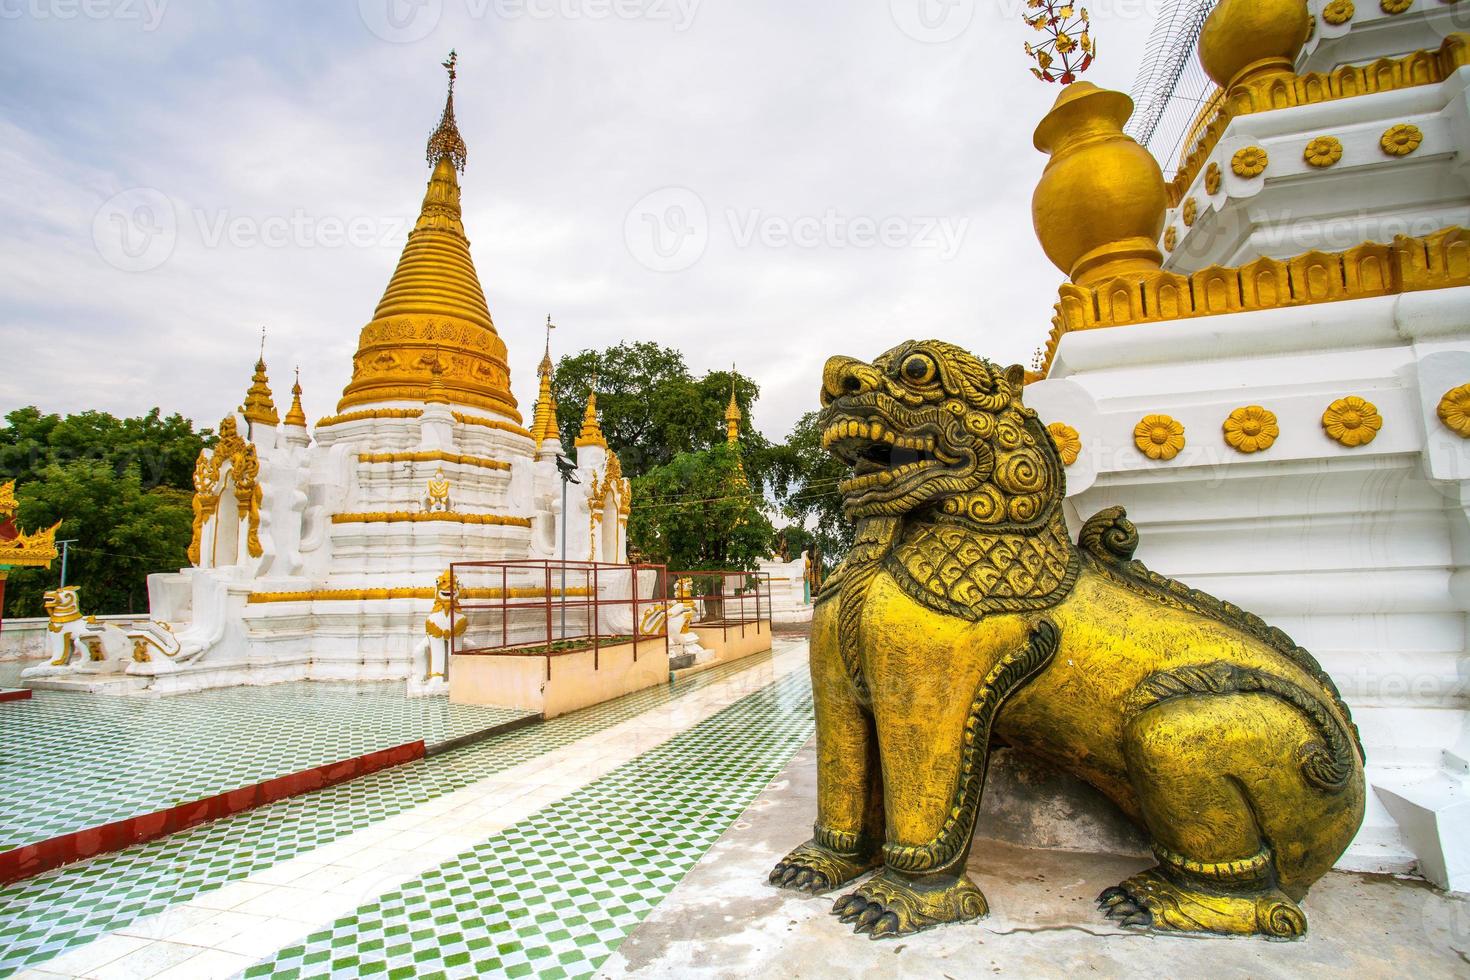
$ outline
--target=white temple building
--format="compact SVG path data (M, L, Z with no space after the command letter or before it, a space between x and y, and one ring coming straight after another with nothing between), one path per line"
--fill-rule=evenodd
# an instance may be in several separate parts
M1036 196L1037 231L1050 256L1067 275L1042 373L1025 396L1051 427L1065 456L1073 520L1122 504L1141 531L1139 558L1149 566L1263 616L1312 652L1335 679L1361 728L1371 791L1363 829L1339 866L1370 871L1418 872L1442 887L1470 890L1470 701L1467 614L1470 610L1470 226L1470 48L1463 3L1317 0L1222 0L1204 27L1196 52L1220 91L1200 115L1172 181L1120 128L1133 108L1127 97L1082 83L1068 87L1037 131L1037 146L1053 156Z
M540 395L528 430L511 393L508 353L489 313L461 218L459 175L467 157L453 111L454 60L451 56L449 98L427 148L431 174L421 211L382 299L361 334L351 379L334 414L310 429L301 407L299 381L285 419L279 417L262 358L240 413L224 416L217 445L201 454L195 472L193 567L149 578L152 619L169 625L178 644L169 656L80 658L63 667L43 665L26 672L32 686L132 693L160 693L291 680L422 678L425 619L434 605L436 581L454 562L560 558L565 523L567 560L625 561L630 487L599 428L594 395L576 446L577 464L564 515L557 458L563 454L552 395L549 345L540 367ZM537 594L536 575L509 583L519 596Z

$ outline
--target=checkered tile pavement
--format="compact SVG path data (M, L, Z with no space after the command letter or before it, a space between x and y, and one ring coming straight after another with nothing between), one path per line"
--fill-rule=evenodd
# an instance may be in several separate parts
M161 698L136 698L42 691L5 715L4 739L0 741L0 851L198 800L272 779L423 739L428 745L493 727L529 714L513 709L450 705L446 697L407 698L402 683L343 684L300 682L261 687L246 687Z
M365 905L307 940L245 971L245 978L344 975L561 978L589 976L627 934L651 911L787 763L814 730L809 679L799 671L734 704L709 719L395 891Z
M664 687L657 687L433 757L203 825L184 832L47 873L0 890L0 978L24 967L36 966L70 948L302 854L385 819L738 674L770 664L769 656L756 656L712 669ZM11 739L7 730L0 751L5 752Z

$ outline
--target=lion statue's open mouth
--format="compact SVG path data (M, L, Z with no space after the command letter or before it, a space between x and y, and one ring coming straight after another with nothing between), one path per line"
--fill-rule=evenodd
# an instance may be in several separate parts
M928 506L987 524L1031 521L1038 516L1047 491L1056 489L1062 478L1060 470L1040 448L1047 435L1019 400L1025 372L1018 367L1003 370L952 345L934 340L905 343L869 363L846 357L832 358L825 367L822 397L823 447L854 471L839 487L849 518L900 515Z

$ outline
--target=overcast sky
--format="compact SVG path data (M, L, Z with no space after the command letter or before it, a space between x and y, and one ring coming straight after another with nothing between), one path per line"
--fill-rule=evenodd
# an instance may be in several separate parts
M681 348L695 373L736 365L763 388L754 423L776 440L814 403L821 362L836 351L869 357L908 337L941 336L998 360L1027 362L1046 336L1060 275L1045 259L1032 233L1028 202L1046 159L1031 147L1031 132L1058 92L1028 73L1022 0L245 0L0 0L0 412L33 402L49 412L96 408L131 415L157 405L211 425L242 399L263 326L276 397L284 402L298 364L312 420L335 410L361 327L370 319L416 214L428 175L423 146L442 109L446 53L460 52L456 112L469 152L462 203L475 261L498 329L508 345L515 393L529 415L547 313L557 320L556 353L645 339ZM1090 6L1101 53L1089 80L1128 90L1159 0L1106 0Z

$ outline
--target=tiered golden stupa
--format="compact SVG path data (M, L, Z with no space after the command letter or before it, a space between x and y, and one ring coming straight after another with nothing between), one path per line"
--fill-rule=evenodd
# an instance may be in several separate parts
M371 322L362 329L351 380L339 403L338 412L371 404L426 401L435 378L434 366L441 365L443 389L452 403L492 411L518 423L522 420L511 392L506 346L496 331L472 260L462 221L457 172L462 172L468 152L455 124L453 101L456 55L452 52L445 66L449 72L449 93L439 125L428 141L427 154L433 169L419 217Z

